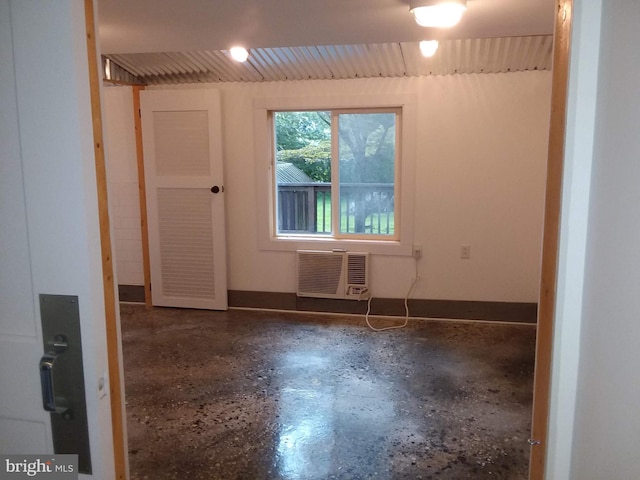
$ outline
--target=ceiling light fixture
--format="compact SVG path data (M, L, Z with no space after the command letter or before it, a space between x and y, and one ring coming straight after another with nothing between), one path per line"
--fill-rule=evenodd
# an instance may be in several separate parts
M436 52L440 43L436 40L425 41L420 42L419 46L421 52L424 57L432 57Z
M416 22L421 26L427 27L446 28L451 27L457 24L466 10L466 0L410 0L410 10L414 15Z
M245 62L248 58L249 54L247 50L243 47L235 46L237 47L232 47L229 51L231 56L235 61L240 62Z

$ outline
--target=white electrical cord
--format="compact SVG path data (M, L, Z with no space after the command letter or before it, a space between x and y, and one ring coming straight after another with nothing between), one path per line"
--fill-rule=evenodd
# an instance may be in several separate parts
M409 318L409 314L408 301L415 286L420 277L419 278L418 265L418 259L414 257L415 267L415 275L407 292L404 298L405 315L405 319L403 324L380 328L373 327L369 320L369 316L373 297L370 296L367 303L367 311L365 316L365 320L368 327L372 330L377 332L395 329L400 329L406 327L408 323Z

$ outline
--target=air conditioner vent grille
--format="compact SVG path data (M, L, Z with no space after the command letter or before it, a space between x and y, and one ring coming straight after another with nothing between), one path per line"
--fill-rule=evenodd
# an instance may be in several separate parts
M310 250L297 250L297 296L302 297L331 298L359 300L368 298L368 263L369 253L348 252L337 250L330 251Z
M347 283L350 285L360 285L367 286L367 281L366 263L367 258L366 255L359 254L353 255L347 254Z
M298 290L299 294L312 293L324 295L335 295L340 293L339 290L342 276L343 256L339 254L335 255L323 253L320 253L310 252L299 252L298 259Z

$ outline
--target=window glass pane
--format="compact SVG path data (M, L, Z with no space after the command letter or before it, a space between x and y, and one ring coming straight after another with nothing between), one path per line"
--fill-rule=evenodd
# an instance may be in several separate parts
M273 112L275 136L276 175L277 233L322 234L331 234L331 112L314 111L299 111L295 112Z
M396 146L396 113L345 113L338 115L339 143L339 170L340 218L339 229L340 233L372 234L379 235L394 235L394 189Z

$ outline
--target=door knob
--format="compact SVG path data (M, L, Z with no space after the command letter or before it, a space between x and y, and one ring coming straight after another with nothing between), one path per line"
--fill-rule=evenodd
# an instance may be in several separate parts
M224 192L224 186L220 187L216 185L211 187L211 192L215 194L219 193L220 191Z

